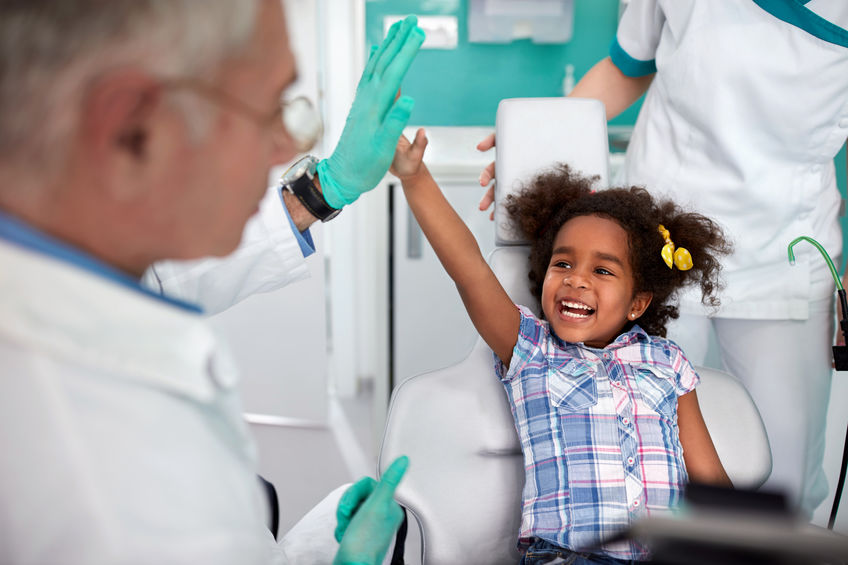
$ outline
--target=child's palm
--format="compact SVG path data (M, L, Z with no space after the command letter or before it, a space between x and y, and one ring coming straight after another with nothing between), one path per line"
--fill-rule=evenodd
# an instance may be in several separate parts
M419 129L416 133L415 139L411 142L402 134L398 141L393 161L389 171L400 179L402 179L413 176L418 173L421 168L424 151L428 142L423 129Z

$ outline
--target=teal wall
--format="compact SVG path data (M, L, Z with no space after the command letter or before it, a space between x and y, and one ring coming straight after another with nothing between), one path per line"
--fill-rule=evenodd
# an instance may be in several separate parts
M378 44L383 35L383 16L414 13L420 15L452 15L458 18L459 38L458 48L452 50L422 49L403 83L403 91L414 98L416 103L411 120L415 125L494 126L497 103L503 98L561 96L565 64L573 64L576 81L596 62L606 56L616 28L618 13L618 0L575 0L574 34L568 44L540 45L527 40L518 40L510 44L468 43L467 24L468 0L368 0L366 4L366 37L369 44ZM634 107L611 123L633 124L639 107Z
M457 48L452 50L422 50L404 80L403 91L414 98L416 103L411 120L411 124L429 126L493 126L498 102L504 98L561 96L565 64L573 64L576 82L599 60L607 55L609 46L614 36L618 17L618 0L575 0L574 27L571 42L559 45L537 45L528 40L519 40L507 45L468 43L467 24L468 0L366 0L366 39L369 45L379 43L383 33L383 16L415 13L419 15L455 15L459 25L459 40ZM844 147L836 159L838 181L842 194L846 193L846 159ZM641 101L610 122L616 125L634 124ZM848 250L848 224L843 217L843 232L846 236L845 250Z

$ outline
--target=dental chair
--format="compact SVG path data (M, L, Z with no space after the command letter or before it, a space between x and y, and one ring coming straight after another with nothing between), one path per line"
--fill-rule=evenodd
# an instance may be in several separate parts
M393 391L378 465L381 472L397 455L409 455L411 464L396 493L396 499L407 511L410 528L418 528L421 536L421 562L427 565L466 563L516 564L520 557L516 547L521 511L521 496L524 480L523 459L505 392L493 369L493 353L480 338L468 356L456 365L407 379ZM530 294L527 276L528 248L510 227L499 202L518 188L519 182L556 162L565 162L585 174L598 174L600 187L608 184L608 144L604 106L599 101L584 99L554 98L550 99L512 99L502 101L498 109L496 132L497 139L495 232L497 246L488 261L513 301L539 311L539 304ZM735 377L717 370L698 367L702 382L697 391L702 413L726 471L736 487L757 488L771 472L771 452L761 418L744 386Z

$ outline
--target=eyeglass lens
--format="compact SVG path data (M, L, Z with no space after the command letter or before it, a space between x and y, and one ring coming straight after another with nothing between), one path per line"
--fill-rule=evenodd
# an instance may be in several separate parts
M296 97L291 100L282 102L282 119L285 129L294 141L297 151L304 152L310 150L321 137L323 133L323 125L319 113L310 100L304 97Z

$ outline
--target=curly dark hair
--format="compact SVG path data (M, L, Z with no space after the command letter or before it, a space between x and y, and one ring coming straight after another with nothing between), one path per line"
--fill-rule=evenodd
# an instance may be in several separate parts
M572 218L589 215L611 219L621 225L628 235L629 256L634 278L634 293L649 292L653 295L652 302L637 322L648 334L665 337L667 322L680 316L677 305L679 289L694 282L700 285L703 304L716 308L719 303L716 293L721 289L719 256L728 254L732 248L718 224L703 215L683 210L673 202L653 197L645 188L637 186L594 190L593 186L599 177L585 177L562 163L537 176L516 195L509 195L505 202L506 209L518 229L532 242L529 277L533 295L540 300L544 280L552 252L553 243L561 227ZM675 246L689 249L695 266L689 270L669 269L660 256L665 240L657 230L660 223L668 229ZM622 331L630 330L634 322L627 322Z

